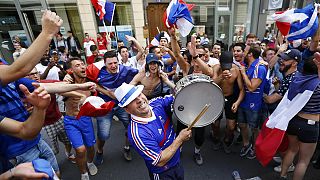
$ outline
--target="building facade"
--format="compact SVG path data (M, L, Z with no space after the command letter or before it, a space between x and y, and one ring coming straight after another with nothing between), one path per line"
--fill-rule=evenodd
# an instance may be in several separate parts
M162 20L163 13L170 1L168 0L111 0L116 6L112 24L106 21L104 26L95 13L90 0L0 0L0 55L10 62L12 58L13 47L12 42L13 37L18 35L28 46L41 31L41 20L42 10L49 9L56 12L62 18L64 22L59 31L66 37L68 31L72 31L82 42L84 33L89 33L90 36L96 37L97 32L106 32L110 33L115 46L116 39L123 39L126 44L125 35L133 35L144 46L160 31L165 30ZM274 12L274 10L269 10L268 5L269 1L259 0L185 0L190 4L196 4L191 13L194 21L196 31L205 33L212 42L220 41L227 45L239 39L244 38L247 33L252 32L262 38L268 23L268 16ZM277 0L282 3L282 8L295 7L302 7L314 1L309 0L305 1L301 0ZM269 22L269 25L273 22Z

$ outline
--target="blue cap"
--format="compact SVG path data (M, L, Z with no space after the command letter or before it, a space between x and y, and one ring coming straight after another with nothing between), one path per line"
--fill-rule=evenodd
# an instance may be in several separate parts
M290 49L286 51L279 54L278 56L282 58L284 60L296 60L298 62L301 60L302 56L300 51L296 49Z
M157 56L153 53L149 53L146 57L146 64L148 64L152 62L155 62L159 64L160 65L162 65L161 61L160 61L158 56Z

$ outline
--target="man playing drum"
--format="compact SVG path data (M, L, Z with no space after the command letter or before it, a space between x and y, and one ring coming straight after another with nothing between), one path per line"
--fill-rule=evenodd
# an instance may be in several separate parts
M224 150L227 154L231 153L231 146L233 141L234 135L234 131L236 124L236 113L239 106L244 97L245 93L244 91L242 78L239 69L236 65L232 63L233 59L233 54L230 52L223 52L220 57L220 64L215 65L213 68L213 72L212 77L213 81L220 86L222 90L225 97L225 113L227 121L227 128L225 132L225 136L223 142L223 146ZM212 125L213 132L214 134L213 138L214 146L218 149L220 145L220 122L222 115ZM240 92L238 96L233 92L235 83L239 88Z
M175 139L175 134L171 120L171 105L174 99L172 95L168 96L155 98L149 102L144 94L142 93L143 85L134 86L129 84L124 83L116 89L114 94L119 102L118 106L122 107L132 116L128 130L128 137L130 142L138 152L144 159L149 172L149 176L151 180L162 179L184 179L184 172L180 162L180 154L179 149L182 144L190 138L192 133L191 130L183 129Z
M174 88L175 85L169 80L167 74L161 71L162 64L158 56L157 56L153 53L149 53L146 58L146 66L145 71L139 72L133 79L130 83L130 84L135 85L140 84L144 85L143 93L149 100L156 97L163 96L170 93L170 88Z
M168 30L171 37L171 45L176 59L178 64L182 70L184 76L197 73L209 75L212 74L212 69L204 62L205 54L206 53L204 49L200 47L196 48L196 37L192 36L191 40L191 44L190 53L193 57L190 65L187 61L186 62L180 53L180 49L175 35L175 29L173 28ZM203 165L203 161L202 157L200 153L200 149L205 139L204 134L205 136L205 127L197 127L199 128L195 128L195 146L194 159L197 165ZM186 126L182 124L182 123L178 121L177 124L177 133Z

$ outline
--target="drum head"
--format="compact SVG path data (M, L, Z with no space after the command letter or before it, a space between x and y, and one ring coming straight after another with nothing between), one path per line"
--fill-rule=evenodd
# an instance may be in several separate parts
M181 89L176 95L173 105L173 109L175 114L180 121L187 126L191 124L192 122L201 111L206 104L212 104L207 111L199 120L193 127L202 127L210 124L216 120L221 114L223 110L225 100L222 92L219 86L214 83L206 81L196 81L198 82L193 82L186 86Z

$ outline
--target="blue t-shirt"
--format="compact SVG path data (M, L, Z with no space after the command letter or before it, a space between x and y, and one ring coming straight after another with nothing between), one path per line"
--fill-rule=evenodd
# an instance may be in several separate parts
M181 151L177 150L173 157L167 162L167 164L161 167L157 166L158 163L161 158L161 154L164 149L171 145L175 138L175 134L171 120L169 115L171 111L171 105L174 99L172 95L168 96L160 97L150 100L150 104L152 111L152 117L148 118L142 118L132 115L131 118L130 128L128 128L128 137L130 142L134 147L137 151L144 159L149 172L158 174L163 172L178 164L179 163L180 157L180 152Z
M250 92L246 86L245 84L245 97L241 104L240 103L240 107L247 109L248 109L255 111L260 111L263 103L263 97L264 87L266 83L267 68L265 65L261 64L259 64L259 59L256 59L247 70L246 73L249 79L258 78L262 80L261 84L258 87L254 92Z
M23 102L22 104L21 98L23 98L23 94L20 90L19 85L22 84L26 86L31 93L34 89L31 83L36 81L34 81L26 78L22 78L18 80L10 83L5 86L0 85L0 115L9 118L22 122L26 121L30 115L25 108ZM40 134L32 140L24 140L7 135L0 134L0 139L1 147L0 154L9 159L15 157L24 153L33 147L38 143L40 138Z
M97 81L98 81L98 83L106 89L113 91L117 88L123 84L121 83L127 82L125 83L130 83L133 78L138 72L138 70L127 66L119 65L119 72L115 74L111 74L107 71L105 66L100 70ZM116 102L114 103L118 103L117 101L108 96L101 93L100 93L97 95L106 101L110 101L112 100Z

